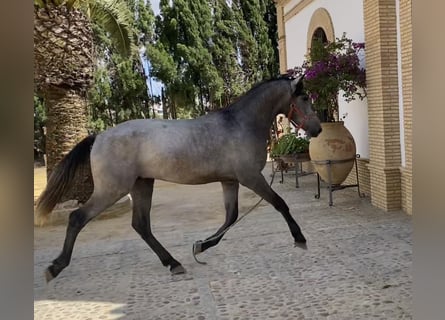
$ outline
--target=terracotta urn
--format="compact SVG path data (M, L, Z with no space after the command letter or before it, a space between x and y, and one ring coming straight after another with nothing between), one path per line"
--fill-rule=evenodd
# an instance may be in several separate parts
M334 161L331 164L331 184L340 185L346 179L354 164L354 159L356 155L356 147L355 142L351 134L342 121L337 122L328 122L322 123L322 132L317 138L311 138L309 148L309 154L315 169L325 182L329 182L329 169L328 160Z

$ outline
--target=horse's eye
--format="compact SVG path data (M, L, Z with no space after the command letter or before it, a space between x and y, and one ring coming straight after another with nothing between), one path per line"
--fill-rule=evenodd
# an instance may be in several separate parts
M308 101L309 99L310 98L306 95L305 96L304 95L302 99L304 100L302 101Z

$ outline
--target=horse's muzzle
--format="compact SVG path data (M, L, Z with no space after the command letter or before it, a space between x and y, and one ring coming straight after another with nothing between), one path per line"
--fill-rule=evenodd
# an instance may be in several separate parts
M322 131L322 128L320 127L317 132L313 135L313 137L317 137Z
M316 137L322 132L322 128L319 124L315 126L308 126L306 129L306 133L309 138L312 137Z

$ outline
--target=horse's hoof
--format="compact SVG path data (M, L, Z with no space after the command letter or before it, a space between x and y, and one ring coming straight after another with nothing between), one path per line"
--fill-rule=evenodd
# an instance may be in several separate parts
M193 253L196 255L202 252L203 252L202 247L202 245L203 241L199 240L197 241L193 244Z
M294 242L294 247L298 247L304 250L307 250L308 248L306 242Z
M171 273L175 275L178 274L185 274L186 272L185 268L181 265L176 265L178 266L173 267L170 269Z
M44 273L45 275L46 282L48 283L53 279L55 278L49 269L50 268L47 268Z
M301 231L297 232L292 233L292 235L294 239L295 243L306 243L307 240L306 239L303 234L302 234Z

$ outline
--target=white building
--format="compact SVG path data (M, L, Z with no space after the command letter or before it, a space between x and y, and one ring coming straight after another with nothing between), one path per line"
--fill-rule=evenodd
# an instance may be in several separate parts
M361 186L370 197L373 204L386 210L396 210L401 208L410 214L412 209L412 163L411 140L412 106L412 83L411 62L412 58L411 25L411 0L276 0L281 74L296 66L301 66L315 33L323 32L329 42L341 37L343 33L355 42L365 42L366 48L363 63L367 71L367 99L346 103L339 95L339 117L354 137L358 153L362 157L359 162L360 182Z

